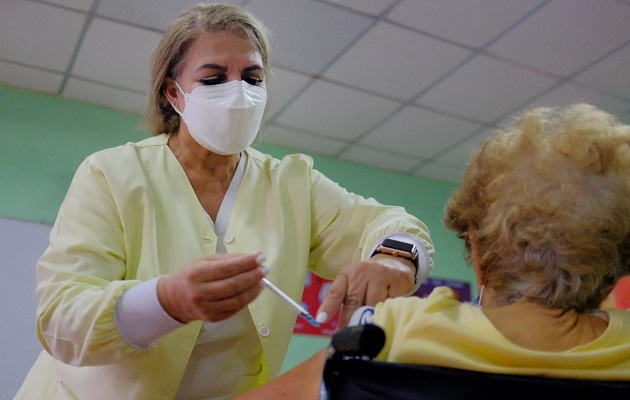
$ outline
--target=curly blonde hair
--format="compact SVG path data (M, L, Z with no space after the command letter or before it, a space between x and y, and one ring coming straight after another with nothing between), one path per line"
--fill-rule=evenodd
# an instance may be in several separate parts
M475 240L485 281L490 282L500 304L509 304L525 297L548 307L584 311L598 307L622 276L630 273L630 126L619 123L615 117L590 105L578 104L565 108L538 108L522 114L513 126L498 130L472 155L460 186L447 202L444 224L466 242L467 255L470 261L470 245L467 233L469 226L476 230Z
M186 53L194 41L201 36L207 33L228 31L232 32L245 33L255 48L261 55L265 76L269 76L269 62L270 50L267 30L263 23L243 8L235 5L217 3L211 4L201 3L184 12L168 26L152 53L150 75L150 86L147 97L147 109L144 124L154 135L175 132L179 126L180 118L168 101L164 93L165 81L167 77L177 78L182 71Z

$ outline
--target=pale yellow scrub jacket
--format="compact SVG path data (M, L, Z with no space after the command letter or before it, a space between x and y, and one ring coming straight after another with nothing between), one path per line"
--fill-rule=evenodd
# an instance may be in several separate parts
M156 400L174 398L202 323L190 323L161 338L155 345L147 349L133 348L121 337L114 322L115 303L126 289L157 276L172 273L190 261L216 252L217 238L181 166L167 145L168 135L163 135L97 152L84 161L75 175L51 233L51 243L37 265L37 294L40 300L37 312L38 335L45 348L29 373L16 399L38 400L75 398L85 400L139 399ZM225 248L230 253L263 251L271 269L268 278L283 288L296 301L301 297L308 268L324 278L332 279L343 265L370 257L369 251L381 236L394 232L407 232L427 243L429 256L434 254L426 225L400 207L390 207L348 192L312 168L312 159L303 155L291 155L278 160L248 148L248 160L226 232ZM262 372L250 384L254 387L277 375L282 365L297 315L286 311L286 305L269 291L264 292L248 307L263 347Z

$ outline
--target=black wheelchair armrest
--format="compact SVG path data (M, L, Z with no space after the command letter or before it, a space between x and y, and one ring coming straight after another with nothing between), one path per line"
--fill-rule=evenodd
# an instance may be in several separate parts
M385 334L382 328L373 324L365 324L363 325L351 326L338 331L333 336L331 340L331 346L333 349L333 356L338 357L366 357L371 360L381 351L385 343Z

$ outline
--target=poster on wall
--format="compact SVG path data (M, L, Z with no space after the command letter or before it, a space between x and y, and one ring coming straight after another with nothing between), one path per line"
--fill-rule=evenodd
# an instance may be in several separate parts
M327 280L309 272L305 284L301 305L313 315L316 313L332 281ZM440 286L448 286L453 290L457 299L462 302L469 302L472 298L470 283L456 280L437 278L428 278L413 295L424 298L428 296L435 287ZM297 318L294 330L294 334L299 334L321 336L331 336L335 331L338 322L339 312L326 323L319 326L321 327L314 327L301 318Z
M461 302L470 302L472 299L471 287L469 282L448 279L434 278L428 278L419 288L414 295L424 298L428 296L432 292L435 287L442 286L450 287L454 292L455 298Z
M316 313L332 281L319 277L313 273L309 272L306 279L301 305L314 316ZM338 322L339 313L337 312L329 321L317 327L312 326L308 322L301 318L297 319L294 329L294 333L300 334L322 336L331 336L334 332Z

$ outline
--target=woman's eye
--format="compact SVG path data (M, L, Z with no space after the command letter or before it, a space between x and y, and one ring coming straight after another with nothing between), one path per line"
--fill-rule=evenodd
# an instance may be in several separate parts
M212 78L206 78L201 80L201 83L204 85L216 85L222 83L222 79L218 77L214 77Z
M249 78L244 78L244 81L251 85L258 86L259 86L262 84L263 80L259 78L253 77L247 77Z

